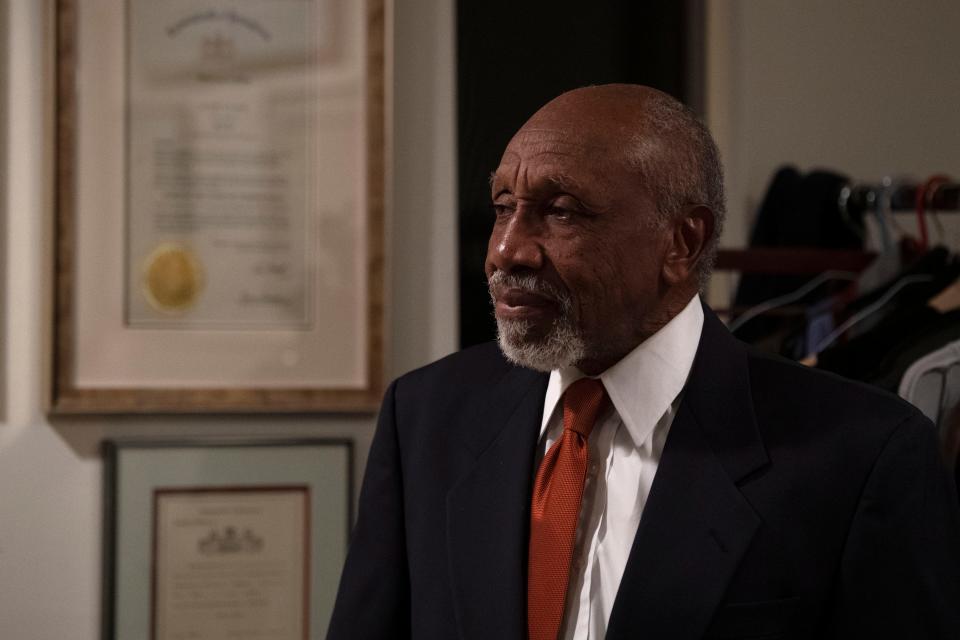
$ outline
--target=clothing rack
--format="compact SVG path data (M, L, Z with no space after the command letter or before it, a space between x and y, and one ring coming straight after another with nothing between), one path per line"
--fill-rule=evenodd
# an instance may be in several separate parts
M942 176L935 176L922 183L892 181L888 184L877 185L853 183L842 190L840 195L839 206L842 212L859 213L876 210L882 205L893 211L917 211L919 202L928 212L960 212L960 183L951 182Z
M917 214L921 249L927 246L926 213L960 213L960 182L954 182L947 175L937 174L921 181L885 178L879 183L851 182L841 189L837 203L839 214L847 219L856 218L867 212L913 212ZM719 250L715 266L718 271L733 271L746 274L789 275L813 275L832 270L857 273L864 271L877 257L877 253L852 249L827 249L816 247L754 247L745 249Z
M718 251L715 269L722 271L732 271L776 275L814 275L830 270L860 273L876 259L876 253L857 250L785 247L781 248L764 248L758 247L747 249L727 249Z

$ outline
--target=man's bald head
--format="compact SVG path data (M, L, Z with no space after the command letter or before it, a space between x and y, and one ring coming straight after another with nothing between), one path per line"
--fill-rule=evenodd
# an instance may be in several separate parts
M717 150L705 128L690 111L671 97L649 88L624 84L583 88L563 94L535 113L509 143L491 180L491 196L495 215L485 265L504 355L516 363L545 371L573 365L591 376L603 372L660 329L689 304L707 277L724 203Z
M714 212L715 228L699 266L701 285L705 284L715 259L717 244L726 214L722 167L718 150L708 130L692 110L667 94L647 86L624 84L608 84L571 90L552 100L534 114L522 127L515 138L543 128L569 133L570 137L607 149L611 159L624 162L635 172L637 180L648 190L655 204L658 216L652 222L663 226L691 205L706 205Z

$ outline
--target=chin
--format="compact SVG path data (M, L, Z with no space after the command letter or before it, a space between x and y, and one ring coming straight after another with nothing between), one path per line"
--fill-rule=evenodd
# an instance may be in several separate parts
M523 367L546 372L571 366L583 360L586 349L583 337L577 329L568 323L556 322L546 331L540 331L528 321L503 319L497 316L498 342L505 357L511 362Z

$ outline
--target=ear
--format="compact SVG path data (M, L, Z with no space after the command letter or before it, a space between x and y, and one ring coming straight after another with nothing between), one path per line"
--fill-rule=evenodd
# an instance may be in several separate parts
M696 205L674 220L670 226L669 241L662 269L663 278L671 285L679 285L696 278L697 266L701 259L708 242L712 238L715 227L715 217L713 211L705 205Z

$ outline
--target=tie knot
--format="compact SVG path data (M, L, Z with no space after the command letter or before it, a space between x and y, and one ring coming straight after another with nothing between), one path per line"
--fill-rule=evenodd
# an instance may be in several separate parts
M582 378L571 384L563 396L563 421L564 429L569 429L578 433L585 438L589 437L596 420L606 405L608 397L600 379Z

